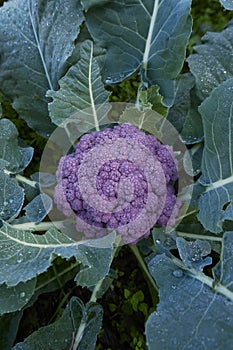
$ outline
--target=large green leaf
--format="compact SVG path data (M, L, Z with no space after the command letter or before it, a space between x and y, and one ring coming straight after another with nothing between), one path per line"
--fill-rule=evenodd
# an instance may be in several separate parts
M217 283L219 283L223 285L228 289L233 292L233 278L232 274L233 258L233 232L225 232L223 236L222 246L221 257L220 261L217 265L214 270Z
M79 273L77 275L75 279L78 285L89 287L96 285L99 280L100 280L109 273L109 270L111 262L111 253L112 253L111 249L101 249L101 252L98 252L98 248L94 247L89 247L87 252L86 250L86 255L88 258L88 265L83 267Z
M13 344L18 330L18 326L21 318L22 316L22 312L15 312L17 313L6 314L1 317L0 318L0 328L1 332L0 343L0 349L8 350L12 349Z
M17 180L0 170L0 219L5 220L11 220L18 216L20 212L23 205L24 199L24 192L22 188L18 184Z
M191 350L202 349L208 350L217 349L231 349L233 340L233 294L226 288L222 286L215 292L212 288L213 284L213 280L201 273L193 269L189 270L181 268L182 264L177 263L178 259L172 259L163 255L159 255L151 259L149 265L149 269L159 288L159 303L155 312L151 314L146 323L146 337L149 350L162 349L187 349Z
M199 142L203 137L203 130L202 126L201 117L198 111L198 107L201 101L197 98L195 90L195 79L190 73L186 73L179 76L177 81L176 92L175 100L173 106L169 110L168 116L168 120L176 127L177 131L181 133L181 137L185 144L190 144Z
M33 297L30 301L30 304L35 302L39 295L45 293L49 293L59 289L63 286L69 281L74 280L75 277L80 269L79 263L73 259L67 261L61 258L57 258L46 272L38 276L35 291Z
M122 1L114 0L102 6L92 7L86 12L86 22L91 35L98 44L106 49L106 55L105 62L102 73L105 84L113 84L121 81L132 74L138 69L141 68L142 79L146 85L159 85L164 99L165 104L170 105L174 97L174 81L182 67L185 56L185 50L188 38L191 32L191 19L189 15L191 0L132 0Z
M99 6L104 4L108 2L110 2L110 0L81 0L81 4L82 4L84 10L86 11L91 7L95 6L95 5Z
M94 249L92 240L91 245L87 242L78 242L74 241L67 236L52 228L43 235L38 235L32 234L29 230L25 231L16 229L12 226L4 223L0 229L0 260L1 264L0 275L0 284L6 283L8 287L15 286L20 282L25 282L46 271L50 266L54 256L60 256L66 259L73 257L85 267L89 267L88 274L94 277L92 281L84 280L80 277L80 285L95 285L99 279L104 278L108 272L112 258L112 245L114 241L114 235L110 235L98 240ZM76 278L79 280L79 273ZM108 248L100 248L105 246Z
M222 225L225 220L233 220L233 205L232 201L233 195L233 144L232 140L233 128L233 111L232 107L233 95L233 78L223 83L212 91L211 95L202 103L199 109L202 116L204 130L205 142L202 160L202 175L198 181L205 187L205 191L200 197L199 202L200 212L198 217L204 227L208 230L217 233L222 231Z
M77 298L72 298L59 320L52 324L41 328L24 340L25 341L16 345L11 349L18 350L45 350L43 349L52 350L64 350L72 347L73 337L75 337L74 349L85 350L94 350L96 341L97 335L101 327L102 319L102 309L100 305L93 303L87 304L86 308L83 304L82 301Z
M74 48L74 42L78 34L80 26L83 20L82 11L78 1L74 0L58 0L54 1L32 0L14 0L5 3L0 9L0 83L1 89L7 97L13 99L13 106L16 110L27 122L32 127L40 133L47 135L54 129L48 116L47 104L49 100L45 96L47 89L58 89L58 80L65 74L67 67L66 60L71 55Z
M33 280L30 280L25 283L21 282L17 286L9 288L4 284L0 285L0 301L1 299L0 308L0 315L17 311L22 309L24 305L28 303L34 292L35 291L36 279L31 279Z
M221 4L228 10L233 10L233 4L232 0L220 0Z
M188 149L184 155L183 160L183 165L185 170L187 174L191 176L195 176L199 174L201 170L201 165L203 150L203 143L199 143Z
M1 119L0 122L0 159L6 162L5 168L12 173L18 173L25 169L30 162L32 158L33 154L33 147L27 147L23 148L18 145L18 132L15 126L12 122L7 119Z
M150 108L151 108L158 113L163 116L166 116L167 112L167 108L163 105L163 99L161 95L159 93L159 87L157 86L151 86L151 87L145 90L140 91L139 95L140 99L140 104L145 107Z
M233 23L230 23L226 29L219 33L210 32L204 35L202 39L203 44L194 47L196 53L190 56L187 60L189 64L190 69L195 78L198 92L199 96L202 100L209 96L212 90L216 87L222 82L232 77L233 75L233 58L232 54L233 36Z
M190 107L190 91L193 87L195 83L195 81L191 74L182 74L177 78L176 89L175 98L173 106L169 109L168 115L168 119L176 128L178 132L181 132L187 115Z
M163 116L149 108L145 108L141 110L136 107L132 107L125 109L121 116L120 117L119 122L121 123L128 122L140 129L147 131L154 135L159 139L161 139L161 133L160 128L163 121Z
M43 193L35 197L24 209L26 212L26 217L27 217L29 221L35 222L36 224L40 222L45 218L52 208L53 203L51 198L47 195Z
M99 67L97 61L93 56L93 44L89 39L81 45L80 60L76 65L72 66L64 77L59 81L60 87L60 91L49 91L46 95L53 98L53 102L49 104L50 115L53 122L58 125L64 122L74 120L78 126L85 128L81 130L86 132L85 127L99 129L99 124L105 114L108 100L109 94L105 89L101 79Z

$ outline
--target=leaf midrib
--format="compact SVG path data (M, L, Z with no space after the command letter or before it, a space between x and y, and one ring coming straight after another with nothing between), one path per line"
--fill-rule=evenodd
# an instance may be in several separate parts
M49 74L47 68L42 51L40 45L38 37L35 26L32 15L31 6L31 2L32 1L28 0L28 5L29 15L33 31L33 32L35 39L36 43L39 53L42 63L44 70L49 86L50 90L54 90Z
M159 0L155 0L153 11L151 18L150 24L146 41L145 49L144 51L142 65L146 72L147 69L147 66L150 53L152 39L154 28L155 22L157 17L159 5Z

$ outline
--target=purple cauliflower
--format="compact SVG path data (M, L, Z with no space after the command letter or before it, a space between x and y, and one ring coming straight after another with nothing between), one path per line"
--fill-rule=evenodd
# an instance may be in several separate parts
M83 135L77 144L74 152L61 158L56 175L58 184L55 188L54 199L58 209L68 216L75 214L77 230L83 232L87 238L96 238L104 236L113 230L121 234L123 242L134 244L139 238L148 236L152 227L156 224L163 226L173 225L181 203L176 197L173 185L178 178L177 164L171 148L160 143L154 136L146 134L129 123L124 124Z

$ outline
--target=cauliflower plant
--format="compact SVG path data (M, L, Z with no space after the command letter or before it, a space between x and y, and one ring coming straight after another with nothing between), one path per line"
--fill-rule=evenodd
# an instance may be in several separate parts
M173 225L181 203L175 195L174 184L178 178L177 164L171 148L160 143L154 136L146 134L129 123L124 124L83 135L77 144L74 152L61 158L56 175L57 179L57 185L55 189L54 199L58 209L68 216L75 214L77 230L83 232L86 237L91 238L101 237L114 230L121 234L123 242L134 244L139 238L148 236L152 227L156 224L162 226Z

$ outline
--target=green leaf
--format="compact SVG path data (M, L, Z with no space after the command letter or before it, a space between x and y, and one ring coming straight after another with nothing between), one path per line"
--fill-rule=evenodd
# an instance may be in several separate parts
M110 266L112 257L112 250L108 248L104 248L88 247L88 250L86 251L86 255L88 259L88 266L84 267L77 275L75 281L76 279L77 284L82 286L83 287L88 287L96 285L99 280L100 280L109 273Z
M90 33L94 39L98 44L106 49L106 55L105 62L102 73L105 84L113 84L121 81L133 74L136 70L141 68L141 73L143 81L146 85L156 85L160 86L160 92L165 97L164 101L165 105L171 105L174 97L174 81L181 69L185 58L186 45L191 31L191 17L189 16L191 0L136 0L120 1L114 0L100 7L96 7L90 8L86 14L86 23Z
M154 229L153 227L152 235L154 243L160 250L161 247L164 252L164 250L168 251L172 249L177 249L176 242L176 232L174 231L169 234L170 235L166 234L165 229L164 227L155 227Z
M92 285L96 283L96 280L103 278L108 273L111 261L111 253L114 240L114 236L110 235L98 240L99 246L93 247L94 241L88 242L81 241L79 242L74 241L54 228L52 228L43 235L37 235L33 234L29 231L19 230L5 223L0 227L0 257L1 261L0 278L0 284L6 283L9 287L17 285L20 282L25 282L46 271L52 263L54 256L60 256L66 259L73 257L83 265L84 272L80 271L77 277L80 284L84 283L85 286L89 282L82 278L83 274L87 276L92 276ZM85 271L85 267L89 267L89 271ZM104 246L109 248L100 248Z
M99 124L109 107L107 103L108 99L110 93L105 90L101 79L99 67L97 61L93 56L93 44L89 39L82 44L80 55L81 55L80 61L76 65L72 66L64 77L59 81L60 87L60 91L48 91L47 96L52 97L54 101L49 104L50 115L53 122L58 125L64 122L70 122L73 118L76 124L85 131L91 128L99 129Z
M223 236L222 247L220 261L214 269L215 276L216 280L216 283L220 283L228 289L233 292L232 268L233 260L233 232L225 232Z
M191 176L195 176L199 174L201 170L201 164L203 152L203 144L201 143L199 143L188 149L187 150L184 155L183 162L184 168L187 174Z
M24 189L26 198L30 202L37 196L40 194L40 188L43 192L43 189L52 186L56 181L55 176L51 174L41 172L39 173L35 173L31 175L29 180L27 183L27 179L22 179L25 181L22 181L22 185Z
M40 194L33 199L24 209L26 211L26 215L29 221L33 222L37 223L36 224L40 222L45 218L52 208L53 204L52 199L47 195L43 193L44 194Z
M117 278L117 274L115 270L111 269L110 269L109 273L108 273L100 285L97 292L96 293L96 298L97 300L101 298L105 294L112 284L113 280ZM92 292L94 289L94 287L89 288Z
M178 132L181 132L184 123L190 107L190 91L193 87L195 83L195 81L191 74L181 74L177 79L176 86L176 90L174 103L169 110L168 115L168 119L176 128Z
M156 282L159 287L159 301L156 312L152 313L149 317L146 324L146 337L149 350L160 349L191 349L189 350L204 349L208 350L217 349L231 349L233 340L233 335L232 331L233 327L233 302L226 298L225 295L215 293L211 287L202 282L206 280L209 283L209 278L205 277L200 273L193 276L179 267L169 258L164 255L158 255L151 260L149 264L150 271Z
M87 11L90 7L99 6L103 5L111 1L109 0L81 0L81 3L84 10Z
M62 350L70 348L72 345L73 333L75 337L80 334L80 340L78 346L78 350L93 350L95 346L97 335L100 329L102 320L102 308L97 304L92 303L85 307L82 302L82 301L77 298L73 297L70 301L59 320L52 324L41 328L32 334L21 343L16 344L12 349L15 350L29 350L33 349L38 350Z
M180 136L181 138L185 144L194 144L198 143L203 140L203 129L201 117L200 112L199 114L198 108L201 102L196 93L196 89L192 88L190 91L190 104L189 108Z
M185 144L189 144L196 143L203 139L203 129L200 115L198 111L198 106L200 105L201 101L197 98L195 90L195 82L194 78L190 73L186 73L179 76L177 80L176 92L175 99L173 106L169 109L168 118L169 122L171 122L180 134L182 139Z
M233 24L231 23L222 32L218 33L209 32L203 36L202 40L203 44L194 47L196 53L189 56L187 60L189 64L190 69L195 78L196 82L197 90L199 97L203 100L210 95L211 91L220 84L224 81L232 77L233 73L233 60L232 56L233 34Z
M1 119L0 122L0 159L6 161L8 164L4 167L12 173L18 173L25 169L30 162L32 158L33 154L33 148L31 147L23 148L18 145L18 132L15 126L12 122L7 119Z
M11 177L7 174L0 170L0 219L5 220L11 220L18 216L20 212L23 205L24 199L24 192L22 188L18 184L17 180L13 177Z
M233 10L233 4L232 0L220 0L220 2L225 8L225 9L229 10Z
M140 290L138 291L131 296L130 301L130 302L132 305L133 310L136 312L138 311L138 308L140 304L144 299L144 295L142 291Z
M73 259L67 261L60 258L57 258L53 263L53 264L46 272L42 274L37 277L37 282L35 292L33 298L35 301L40 294L52 292L59 289L63 286L69 281L74 280L75 277L80 269L79 263Z
M193 267L197 269L201 269L205 266L209 265L212 263L212 259L209 257L203 260L203 258L211 253L211 246L209 242L204 240L198 240L192 241L190 242L179 236L176 240L177 246L179 253L180 256L185 265L190 268Z
M36 285L34 291L34 293L31 298L27 303L24 308L32 307L33 305L41 294L54 292L56 290L60 289L69 281L73 281L75 277L80 269L79 263L75 259L71 259L67 261L60 258L58 258L53 261L53 263L46 272L39 275L36 279ZM53 319L55 320L58 314L60 314L60 308L58 308L54 314ZM73 291L71 289L67 296Z
M76 339L80 339L79 343L77 340L77 345L78 345L77 349L80 350L94 350L97 338L97 336L101 328L102 322L102 307L99 305L95 303L88 303L86 306L86 313L84 318L83 319L84 322L81 325L77 333L81 335L82 335L78 338L76 333ZM85 328L83 334L81 333L80 328L82 331L85 326Z
M50 187L56 183L56 179L55 175L48 173L40 172L39 172L32 174L31 177L32 180L38 182L40 185L40 187L45 188Z
M17 311L22 309L28 302L32 296L35 290L36 280L37 279L33 279L31 280L30 280L25 283L20 282L17 286L9 288L4 284L0 285L0 301L1 299L0 308L0 315Z
M119 123L129 122L130 123L138 128L146 131L149 132L154 135L159 139L161 139L161 132L160 127L162 123L163 119L163 116L161 115L149 108L145 108L141 110L136 107L131 107L126 109L125 109L121 116L120 115Z
M163 99L161 95L159 93L159 87L157 86L152 86L146 90L140 91L140 104L145 107L151 108L152 109L158 113L163 116L166 116L167 112L167 108L163 105Z
M233 114L232 110L233 90L233 78L223 83L212 91L211 95L202 103L199 109L202 116L204 130L205 142L202 160L202 175L198 181L205 187L204 193L200 196L199 203L200 212L198 217L205 229L217 233L222 231L222 225L225 220L233 220L233 205L232 201L233 195L233 144L232 140L233 126Z
M0 327L1 331L0 344L0 349L2 349L7 350L12 348L15 338L17 334L19 323L21 319L22 315L22 312L15 312L17 313L6 314L1 317L0 318Z
M58 89L58 81L65 73L68 67L66 62L67 58L71 55L74 48L74 42L78 34L83 18L81 7L77 0L59 0L55 1L31 0L14 0L9 2L5 2L3 7L0 8L0 54L1 58L0 71L0 83L1 89L7 97L13 100L13 106L22 118L26 120L30 127L34 128L38 132L46 136L54 129L49 118L47 106L48 101L45 97L47 89Z

